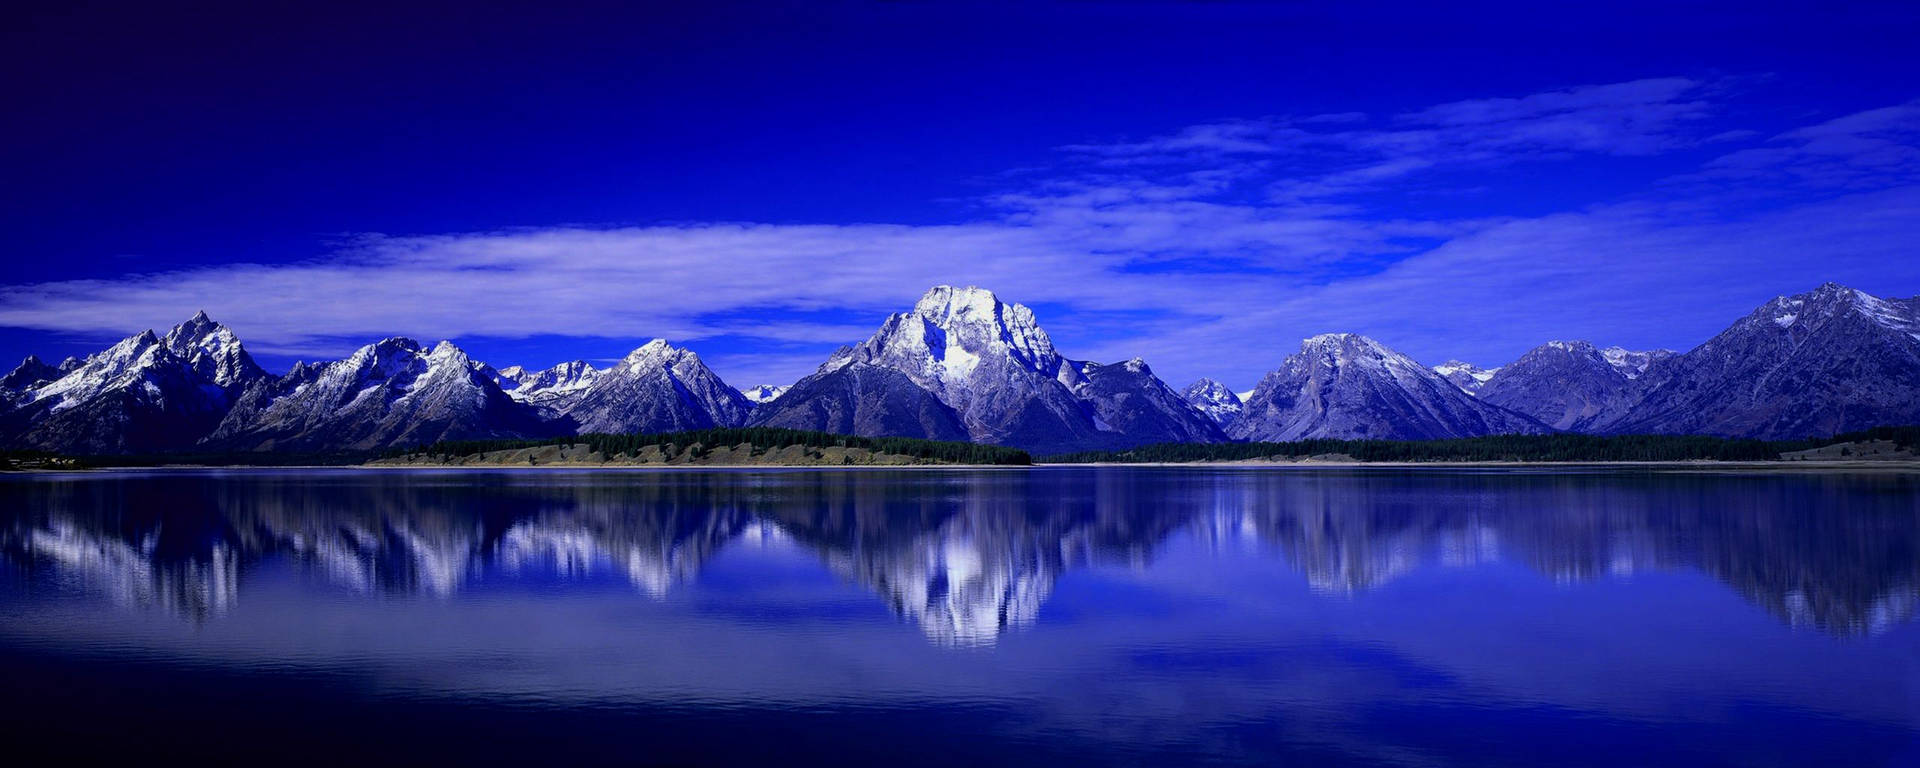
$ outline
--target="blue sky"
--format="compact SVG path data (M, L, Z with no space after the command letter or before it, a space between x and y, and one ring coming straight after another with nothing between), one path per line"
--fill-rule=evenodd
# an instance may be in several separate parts
M1108 362L1141 355L1176 387L1203 374L1246 388L1314 333L1358 330L1430 364L1453 358L1497 365L1550 338L1687 349L1770 297L1835 280L1882 295L1920 294L1920 106L1920 11L1911 5L1615 5L1602 14L1493 6L1352 10L1332 4L717 4L687 11L591 6L479 12L457 5L273 13L240 6L159 11L83 5L45 11L0 31L7 81L0 202L8 236L0 289L0 355L59 358L205 310L234 328L269 368L339 355L386 334L451 339L497 365L614 358L657 335L694 348L735 385L790 382L937 283L979 284L1032 307L1067 356Z

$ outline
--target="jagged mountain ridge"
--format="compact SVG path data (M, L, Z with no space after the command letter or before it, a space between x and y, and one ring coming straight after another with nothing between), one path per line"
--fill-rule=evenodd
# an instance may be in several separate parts
M641 432L750 423L851 433L1000 442L1044 453L1168 441L1266 440L1321 436L1419 438L1555 429L1602 433L1654 432L1794 439L1920 419L1920 299L1883 299L1830 283L1807 293L1774 299L1690 352L1634 351L1579 342L1551 342L1491 371L1453 362L1427 369L1365 337L1331 334L1312 338L1246 397L1205 379L1176 394L1138 360L1106 365L1070 360L1058 352L1028 309L974 288L937 287L861 344L844 347L792 390L769 386L735 391L688 351L655 340L604 371L579 360L540 371L486 366L447 343L428 351L410 340L388 339L335 363L301 364L278 378L259 369L232 331L200 314L163 334L138 333L84 359L69 358L57 367L31 356L0 380L0 437L5 446L75 453L153 452L192 449L322 450L389 446L460 437L519 437L588 431ZM365 372L334 381L364 353L376 358Z
M250 390L206 441L211 446L227 450L286 450L290 451L361 450L430 443L442 440L527 437L558 432L531 409L511 399L458 347L445 340L428 351L411 339L394 337L362 347L347 359L331 363L298 366L286 376Z
M9 375L8 409L0 423L8 446L72 453L116 453L169 451L190 447L216 426L241 390L267 378L232 332L200 313L162 336L145 330L83 360L70 360L51 370L25 362Z
M905 374L890 368L861 362L853 362L802 379L780 397L759 407L752 418L753 425L871 436L890 436L965 441L972 437L958 413Z
M500 370L496 380L513 400L561 413L570 409L578 399L587 392L601 372L585 360L575 360L538 371L529 371L519 366L511 366Z

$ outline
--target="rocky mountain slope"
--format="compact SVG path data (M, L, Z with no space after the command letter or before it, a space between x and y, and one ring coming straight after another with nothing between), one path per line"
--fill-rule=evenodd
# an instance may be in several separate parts
M1344 333L1315 336L1304 341L1300 350L1261 380L1240 417L1226 431L1235 439L1272 442L1317 438L1421 440L1512 433L1528 434L1548 431L1546 427L1527 417L1480 401L1429 369L1365 336Z
M1653 365L1643 377L1643 392L1622 417L1605 426L1606 431L1702 434L1780 439L1833 434L1875 426L1920 423L1920 298L1885 299L1830 282L1810 292L1771 300L1697 348Z
M1613 422L1631 405L1637 392L1631 377L1590 343L1583 341L1553 341L1535 348L1497 371L1476 393L1480 400L1529 416L1557 430L1584 431Z
M869 436L891 436L963 441L971 439L971 434L958 413L903 373L886 367L856 361L807 377L791 387L785 395L760 407L751 420L755 425Z
M1079 363L1079 369L1088 382L1076 390L1076 394L1092 406L1097 425L1102 429L1126 436L1126 441L1138 443L1177 442L1224 442L1227 437L1214 421L1156 377L1144 361L1137 358L1118 364Z

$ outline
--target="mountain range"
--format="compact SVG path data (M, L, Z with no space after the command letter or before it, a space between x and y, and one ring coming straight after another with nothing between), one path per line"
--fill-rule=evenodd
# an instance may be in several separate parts
M1159 442L1281 441L1311 438L1428 439L1551 432L1696 434L1773 439L1817 436L1889 424L1920 423L1920 299L1888 299L1830 283L1808 292L1772 300L1691 351L1635 351L1578 341L1550 341L1495 369L1452 360L1429 368L1369 337L1344 332L1313 336L1244 394L1208 378L1174 391L1140 358L1112 363L1073 360L1059 353L1031 310L980 288L933 287L907 312L890 315L866 341L837 349L812 374L789 386L731 387L687 349L654 339L604 369L579 360L536 371L475 361L450 341L428 348L408 338L390 338L363 347L342 361L300 364L278 377L257 366L234 332L201 313L162 335L146 330L87 357L52 365L32 356L0 379L0 446L83 454L221 451L367 450L461 439L556 436L589 432L640 433L746 425L996 443L1042 453L1121 448Z

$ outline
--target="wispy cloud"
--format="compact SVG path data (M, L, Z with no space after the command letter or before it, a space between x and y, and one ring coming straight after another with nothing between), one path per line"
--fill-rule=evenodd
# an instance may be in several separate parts
M1730 153L1713 161L1691 179L1755 181L1825 188L1872 188L1913 183L1920 175L1920 100L1899 105L1859 112L1776 135L1763 146Z
M1689 78L1661 78L1544 92L1521 97L1456 101L1376 120L1360 113L1225 121L1188 127L1168 135L1137 141L1064 147L1108 167L1164 166L1185 163L1267 162L1283 164L1290 173L1273 187L1281 199L1315 198L1357 192L1412 173L1469 165L1493 165L1579 153L1613 156L1649 155L1703 142L1698 124L1712 113L1712 105L1700 96L1709 84Z

